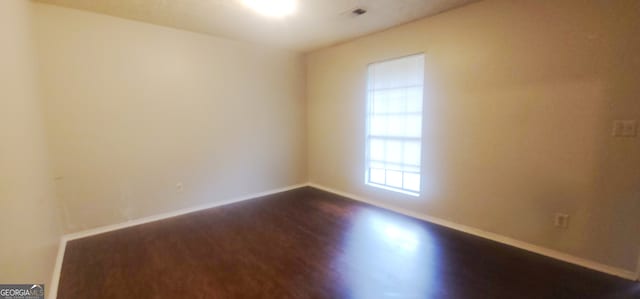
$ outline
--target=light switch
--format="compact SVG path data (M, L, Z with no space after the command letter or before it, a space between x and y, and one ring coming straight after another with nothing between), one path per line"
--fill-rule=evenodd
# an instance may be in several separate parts
M635 120L615 120L613 123L613 136L618 137L635 137L637 134L637 121Z

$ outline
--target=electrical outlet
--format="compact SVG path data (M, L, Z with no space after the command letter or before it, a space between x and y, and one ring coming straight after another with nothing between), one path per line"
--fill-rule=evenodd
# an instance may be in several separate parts
M176 185L176 191L179 193L183 192L184 188L184 187L182 182L178 182Z
M569 226L569 215L567 214L560 213L556 213L554 217L554 227L563 229L567 229Z
M635 120L617 120L613 121L613 136L616 137L635 137L637 134L637 121Z

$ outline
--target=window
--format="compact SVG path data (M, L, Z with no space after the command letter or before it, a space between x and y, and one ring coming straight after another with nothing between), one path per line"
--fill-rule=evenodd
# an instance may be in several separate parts
M424 75L424 54L419 54L381 62L370 64L368 68L367 113L366 154L366 165L365 182L370 185L413 195L419 195L421 186L421 173L422 111Z

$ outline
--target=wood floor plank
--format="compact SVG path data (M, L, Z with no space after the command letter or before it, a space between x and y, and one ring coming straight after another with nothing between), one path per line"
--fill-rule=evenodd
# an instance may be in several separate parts
M640 298L640 285L631 282L425 222L311 188L302 188L288 192L189 214L69 242L65 254L58 294L59 299L90 298L341 298L361 299L396 298Z

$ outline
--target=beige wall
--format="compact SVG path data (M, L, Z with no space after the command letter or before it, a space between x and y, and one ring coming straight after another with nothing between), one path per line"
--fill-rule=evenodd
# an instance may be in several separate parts
M63 205L66 231L75 231L110 224L305 182L306 172L304 77L303 57L299 54L96 14L41 4L36 4L36 13L43 94L46 100L46 120L59 196ZM179 193L175 185L181 181L185 190Z
M54 263L59 238L61 234L56 207L55 194L46 151L41 108L37 85L30 22L31 17L28 1L0 1L0 241L0 283L49 283Z
M415 211L492 232L629 270L635 270L640 246L640 138L612 138L611 123L613 119L640 119L640 17L640 2L634 0L614 1L589 1L487 0L439 15L308 54L307 90L309 122L308 165L310 182L365 197L396 207ZM426 53L426 91L424 111L423 194L417 198L364 186L364 153L366 64L417 52ZM558 211L571 215L570 229L560 230L552 227L553 215Z

